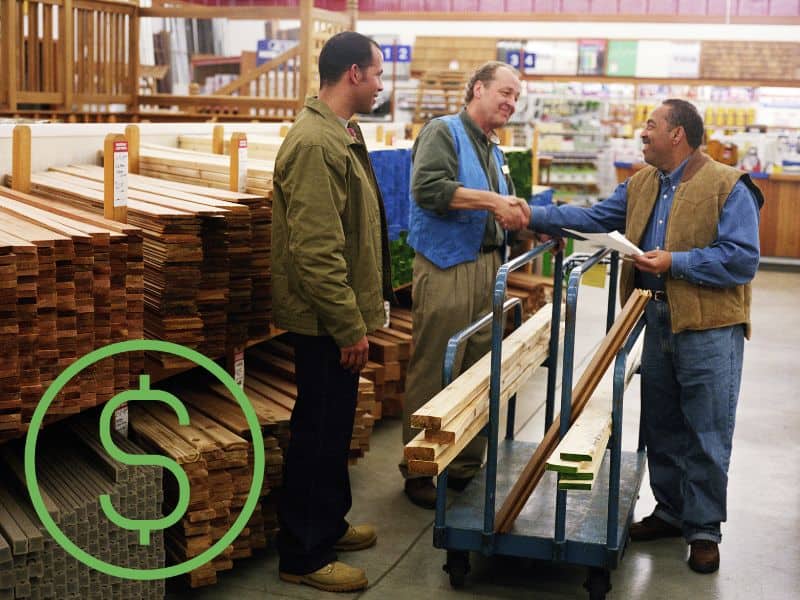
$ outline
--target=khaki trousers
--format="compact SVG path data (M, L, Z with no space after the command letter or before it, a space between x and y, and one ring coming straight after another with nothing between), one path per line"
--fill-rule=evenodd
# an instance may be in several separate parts
M496 274L502 260L498 251L480 254L474 262L463 263L447 269L440 269L420 254L415 255L413 269L412 308L414 353L410 362L406 382L406 395L403 411L403 445L407 443L421 431L410 427L410 416L442 389L443 362L447 343L451 336L468 326L492 310L492 295ZM478 472L484 460L486 448L486 437L476 437L449 466L449 475L454 478L470 478ZM453 368L453 377L467 369L491 349L491 325L487 325L464 343ZM398 467L405 478L411 478L404 459Z

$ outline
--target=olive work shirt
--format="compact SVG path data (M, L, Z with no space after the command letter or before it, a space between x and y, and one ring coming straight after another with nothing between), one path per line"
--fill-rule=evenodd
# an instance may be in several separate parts
M454 140L447 124L441 120L433 119L422 129L412 149L412 177L411 188L414 199L421 208L443 215L448 212L454 192L465 185L458 180L459 166ZM497 145L495 141L491 141L463 109L459 116L472 143L484 171L487 175L491 191L499 193L498 173L492 153L493 146ZM503 244L503 230L497 223L493 214L489 211L481 244L484 249L495 247L500 248ZM505 175L510 195L515 195L513 183L509 175ZM508 164L504 156L504 164Z

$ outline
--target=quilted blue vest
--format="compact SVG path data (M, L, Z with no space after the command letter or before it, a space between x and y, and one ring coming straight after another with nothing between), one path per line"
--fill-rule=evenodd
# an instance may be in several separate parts
M487 210L450 210L443 216L419 207L412 194L409 194L410 205L408 242L415 251L421 254L438 267L445 269L461 263L477 260L480 249L488 214ZM491 191L490 183L461 120L458 114L439 117L446 122L452 134L459 161L458 179L467 188ZM500 194L508 195L508 188L505 177L502 172L503 156L499 148L495 146L493 150L498 176Z

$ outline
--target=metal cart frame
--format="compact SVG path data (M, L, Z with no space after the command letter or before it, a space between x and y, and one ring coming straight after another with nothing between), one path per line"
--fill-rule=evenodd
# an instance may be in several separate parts
M486 556L497 554L569 563L589 567L585 586L592 600L603 599L610 588L610 570L617 567L622 558L645 467L644 442L640 431L637 452L621 452L622 412L627 357L645 326L641 317L616 356L614 368L612 426L607 455L591 491L574 492L570 497L572 510L567 514L567 491L557 489L557 473L546 472L511 531L505 534L495 532L496 499L499 491L506 495L538 444L514 440L515 395L508 400L506 438L499 442L501 361L504 313L514 307L515 325L521 323L521 307L517 299L505 301L507 275L556 245L548 242L502 265L497 273L493 298L493 312L453 336L448 343L443 369L443 380L446 385L453 379L453 366L460 345L481 328L492 323L489 423L480 434L488 436L488 451L484 477L476 476L459 498L447 507L447 468L438 477L433 542L435 547L447 550L447 561L443 568L448 572L452 587L461 587L469 570L469 551L480 552ZM592 267L607 259L610 264L607 331L614 322L619 261L618 253L602 248L571 270L567 287L560 418L560 438L568 431L570 419L578 293L581 279ZM555 254L552 318L549 356L544 364L548 368L544 432L553 422L554 412L564 265L562 252Z

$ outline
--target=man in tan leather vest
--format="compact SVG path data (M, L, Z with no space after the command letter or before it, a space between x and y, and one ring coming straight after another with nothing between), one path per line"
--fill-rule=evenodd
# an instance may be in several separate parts
M641 135L644 159L649 165L619 186L611 197L587 209L567 205L533 208L530 228L548 235L563 235L562 227L587 232L624 231L627 237L646 252L621 268L620 293L623 304L635 287L652 290L654 297L645 310L646 325L642 363L642 409L651 488L658 503L653 514L630 526L633 541L683 536L690 545L689 567L700 573L711 573L719 568L720 523L726 519L727 478L742 366L743 340L750 335L750 284L759 263L759 211L764 202L762 194L745 173L713 161L699 150L705 127L695 107L684 100L669 99L653 111Z

